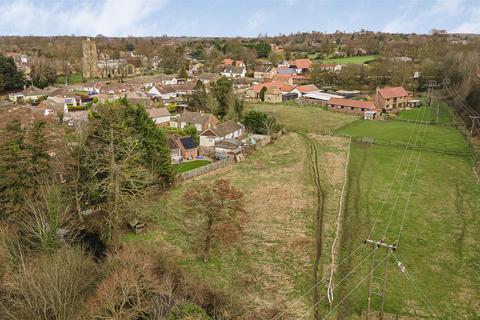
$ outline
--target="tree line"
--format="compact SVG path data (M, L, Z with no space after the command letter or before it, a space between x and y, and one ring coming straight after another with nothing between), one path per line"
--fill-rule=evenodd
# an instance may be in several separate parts
M224 293L192 278L179 266L171 250L162 245L149 249L120 241L129 221L137 219L148 221L145 211L149 196L160 194L174 182L174 171L170 161L170 151L164 131L158 128L142 105L131 105L125 99L96 106L90 110L89 120L79 132L61 125L58 119L37 118L27 111L1 112L0 116L5 120L0 128L0 312L5 319L186 319L234 318L246 311L240 306L234 306ZM208 193L197 189L190 199L196 199L195 206L205 203L205 209L216 217L210 225L214 225L233 213L232 208L241 209L241 194L226 182L221 184ZM207 206L210 200L218 206L213 211ZM192 210L192 214L198 214L199 210Z

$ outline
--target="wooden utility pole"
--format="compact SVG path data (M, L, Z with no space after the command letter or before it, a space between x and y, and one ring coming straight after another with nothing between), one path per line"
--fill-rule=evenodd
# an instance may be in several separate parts
M369 320L370 316L371 308L371 299L373 283L373 273L375 266L375 256L373 252L372 257L372 264L370 273L370 277L368 293L368 302L367 307L366 320ZM376 248L372 249L375 250L375 249Z
M480 119L480 116L470 116L471 121L472 119L471 131L470 129L470 134L473 135L473 131L475 127L476 129L476 125L475 125L477 120Z
M381 296L381 301L380 316L380 320L383 320L384 318L384 309L385 297L387 282L387 278L388 262L388 258L392 251L388 248L387 249L387 257L385 261L384 271L383 282L383 286Z
M380 319L383 319L384 313L385 294L387 285L387 277L388 263L388 259L391 253L397 249L397 243L387 244L383 241L378 241L367 239L365 243L373 245L373 251L381 247L386 248L386 258L382 260L384 264L384 271L382 291L378 293L373 292L373 284L375 265L375 259L373 254L372 263L370 274L370 281L369 285L367 311L366 316L366 320L370 320L370 316L372 307L372 294L380 295L381 299Z

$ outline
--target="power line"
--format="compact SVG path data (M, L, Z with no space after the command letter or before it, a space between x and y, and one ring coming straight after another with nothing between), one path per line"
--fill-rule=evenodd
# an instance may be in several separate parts
M312 291L317 286L324 280L325 280L327 276L326 276L321 279L315 284L306 292L302 295L293 301L283 312L276 316L273 320L277 320L289 310L295 306L298 302ZM345 262L356 252L366 244L363 243L354 250L345 258L338 264L338 267L342 265Z
M389 217L383 236L383 240L385 240L393 215L398 203L399 198L400 198L403 187L406 180L411 163L414 155L415 149L412 149L410 155L402 180L400 187ZM422 127L420 124L415 139L415 141L413 145L416 146ZM426 109L424 110L422 117L422 121L427 113ZM424 124L425 128L428 124ZM431 108L430 110L430 116L431 114Z
M324 316L323 316L322 320L326 319L329 315L351 295L367 278L385 261L388 257L388 255L377 264L377 266L370 271L365 278L362 279L346 296L333 308ZM300 319L302 319L306 316L304 316Z
M429 310L431 315L435 318L437 317L435 314L439 312L433 306L433 305L428 298L423 292L413 278L409 272L395 254L393 255L397 262L397 264L400 270L406 277L417 292ZM433 310L434 308L435 312L433 312L432 308Z
M354 270L355 270L368 259L369 256L373 254L376 250L373 250L358 264L338 283L334 286L334 288L338 287L346 278L352 274ZM300 319L304 319L320 302L324 300L327 296L325 296L311 307L311 308L307 310Z
M412 193L415 181L416 181L416 176L422 152L422 148L425 138L428 127L426 125L423 134L423 136L417 158L416 163L413 174L412 182L411 183L410 188L405 206L403 212L402 216L402 220L400 228L396 242L397 246L399 245L400 236L403 229L406 215L406 212L408 208Z
M387 194L383 200L382 203L380 210L378 211L371 229L367 238L368 239L370 238L374 230L379 219L380 215L383 210L392 190L398 174L400 170L403 165L404 160L407 153L408 147L409 147L411 143L411 139L413 138L417 125L420 126L419 120L420 116L422 113L419 112L416 117L414 125L410 133L408 142L407 143L405 147L403 152L402 157L396 170L393 178L389 187Z

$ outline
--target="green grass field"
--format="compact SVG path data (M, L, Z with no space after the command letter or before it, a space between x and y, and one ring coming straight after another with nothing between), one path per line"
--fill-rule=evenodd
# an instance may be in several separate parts
M378 57L374 55L368 55L364 56L356 56L341 58L335 58L321 60L323 64L363 64L369 61L375 60Z
M442 124L446 125L454 123L454 119L451 111L445 103L442 103L437 106L432 108L424 106L403 111L398 115L397 119L401 120L412 121L419 121L421 120L431 122L437 124ZM431 110L433 112L428 112Z
M480 188L472 174L471 161L462 157L423 152L421 156L412 195L408 207L405 212L405 222L396 254L442 317L441 319L461 319L478 312L480 288L480 253L478 249L480 234L476 231L480 226L478 218L480 205ZM403 154L401 149L383 146L354 144L352 148L350 167L350 181L344 221L340 260L358 247L367 236L379 211ZM413 175L413 164L408 171L404 188L400 188L407 164L405 160L399 175L395 181L394 186L372 234L371 239L382 239L386 230L386 242L393 242L397 239ZM411 285L395 264L394 259L390 259L386 304L386 312L397 314L417 315L428 318L427 308ZM342 314L365 311L366 304L367 280L340 309ZM357 273L339 287L338 296L343 296L366 274L371 260L369 259ZM372 250L366 246L339 270L339 280ZM384 250L380 250L376 255L377 262L384 257ZM374 298L374 310L378 310L379 304L378 298ZM381 281L375 281L376 291L380 290ZM379 277L383 277L383 267L375 275ZM392 215L390 226L387 231L387 226L390 215ZM395 208L395 201L398 194L399 200ZM414 159L419 155L415 151ZM409 151L406 160L411 155Z
M181 173L195 169L206 165L211 163L210 161L206 160L194 160L192 161L184 162L177 164L174 165L174 167L177 173Z
M407 144L410 138L412 130L414 130L411 140L412 145L416 141L418 146L423 135L424 125L400 121L373 121L363 120L354 123L343 128L337 132L354 137L365 137L377 139L386 142L395 144L397 142L401 144ZM467 143L459 131L454 127L444 126L428 125L425 134L424 147L429 148L436 149L441 152L459 152L464 153L470 151Z
M281 125L285 126L288 130L306 133L317 133L322 134L327 130L331 130L347 124L359 119L359 117L357 117L341 113L330 112L321 107L297 105L293 103L271 104L266 104L257 103L247 105L248 110L253 109L265 112L274 116Z
M76 72L78 73L71 74L69 78L69 84L80 83L84 80L83 79L82 76L80 72ZM57 77L56 82L58 84L63 84L65 83L65 79L64 75L61 75Z
M300 319L312 304L311 287L314 250L314 235L313 218L315 199L309 154L305 138L295 133L290 133L251 155L241 162L178 185L150 206L146 213L154 220L146 234L125 236L124 241L140 241L154 246L158 241L170 244L181 252L181 263L192 276L205 280L227 293L229 297L270 319L272 310L284 310L292 301L305 294L288 312L285 319ZM442 317L446 319L474 318L480 309L480 253L479 249L480 237L480 189L472 170L470 157L422 151L407 209L408 190L412 182L414 163L407 166L409 158L416 159L419 151L397 147L352 142L348 183L336 261L341 261L364 242L393 180L392 189L371 236L376 239L386 235L386 241L396 241L403 219L404 225L396 254ZM326 111L318 107L306 107L289 104L248 104L247 109L257 109L273 115L289 130L307 133L318 146L322 186L325 192L323 247L319 270L321 276L327 275L339 196L344 177L345 139L332 136L319 136L322 132L343 126L339 132L356 136L365 136L405 143L416 124L403 121L357 121L357 117ZM200 222L187 215L183 202L186 190L219 177L226 178L244 193L247 214L242 235L230 242L216 241L209 261L205 264L199 257L198 239L195 234ZM390 313L428 318L427 306L390 258L385 311ZM453 127L426 124L425 142L428 146L466 153L469 149L461 134ZM365 281L338 308L340 318L351 319L366 309L368 287ZM334 290L336 304L367 274L372 260L368 259ZM354 253L337 271L335 277L337 285L371 250L365 246ZM329 311L328 306L323 302L319 306L322 317ZM319 295L325 296L326 282L319 284ZM375 295L372 309L379 310L379 300ZM375 280L374 291L381 291L381 284ZM376 253L377 262L382 259L383 250ZM375 275L382 278L382 267Z

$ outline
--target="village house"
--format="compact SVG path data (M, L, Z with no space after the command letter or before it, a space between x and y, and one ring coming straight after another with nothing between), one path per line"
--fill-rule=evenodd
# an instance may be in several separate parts
M190 136L186 136L182 137L178 137L178 145L180 149L180 153L183 159L192 160L190 159L195 159L198 155L198 148L197 144L194 139Z
M244 67L229 66L225 67L221 73L221 75L230 78L236 78L245 77L246 73L246 68Z
M293 75L297 74L297 70L296 68L284 67L278 67L277 72L280 75Z
M181 151L180 153L180 148L177 141L178 136L176 135L168 135L167 138L167 143L171 151L170 158L171 156L171 163L175 164L181 162L182 160Z
M167 142L170 148L171 152L171 159L172 163L178 163L184 160L188 160L195 159L198 155L198 148L197 144L194 139L190 136L181 136L173 134L167 137Z
M167 108L153 108L151 109L147 109L147 112L149 115L154 121L156 125L160 127L169 126L170 120L170 114Z
M220 75L219 75L215 73L202 73L197 76L197 78L204 84L206 84L217 81L219 78L220 80Z
M168 75L162 74L160 77L159 82L163 85L174 85L178 83L178 80L176 76L172 75Z
M227 58L223 60L221 64L224 66L229 66L242 67L246 67L245 62L244 64L243 60L235 60L228 58Z
M105 85L105 84L101 82L93 82L89 83L85 83L82 88L82 90L87 92L90 94L100 94L103 87L104 89Z
M170 127L182 129L188 126L194 126L199 133L213 127L217 124L218 120L215 116L209 113L194 112L186 111L180 115L175 118L172 118L170 122Z
M245 126L242 124L233 120L230 120L208 129L204 131L200 134L200 147L214 147L216 142L219 141L232 138L232 139L239 138L244 134L245 130Z
M289 67L295 69L297 74L300 74L308 72L311 69L312 65L312 61L309 59L296 59L290 63Z
M321 90L313 84L306 84L308 85L303 85L295 87L296 88L291 91L293 93L295 93L300 97L306 94L315 92L319 92L323 91Z
M152 101L148 95L148 94L142 91L136 91L132 92L128 92L124 94L124 96L130 103L135 104L141 104L146 106L150 106L152 103Z
M291 74L275 74L272 79L272 81L283 82L285 82L292 86L295 85L300 85L304 83L307 79L307 77L303 75Z
M340 72L342 70L342 66L338 64L320 64L319 67L319 69L323 71L334 72Z
M405 108L408 106L408 100L409 96L407 91L402 87L388 87L384 88L377 88L374 98L374 102L377 107L381 109L392 110L390 109Z
M271 66L258 66L254 68L254 78L258 79L271 78L277 73L277 69Z
M365 111L377 111L376 107L372 102L368 101L355 100L351 99L339 98L331 98L327 103L327 109L331 111L343 112L346 113L355 114L363 116Z
M14 93L9 94L9 100L13 102L21 101L26 102L30 101L33 102L39 101L38 100L42 97L48 96L47 95L45 91L33 86L30 87L20 92Z
M264 101L270 103L278 103L282 102L283 99L281 98L283 97L282 93L279 88L275 87L269 87L265 93L264 97Z
M282 94L286 94L291 92L295 87L288 84L289 83L281 82L277 82L271 81L273 82L269 82L259 83L252 86L246 91L246 96L251 99L259 99L259 95L263 87L264 87L268 90L269 88L274 87L278 88Z
M170 87L166 87L157 85L157 86L152 87L148 92L149 95L154 98L160 98L164 101L168 101L172 99L176 98L177 94L176 95L176 90Z

